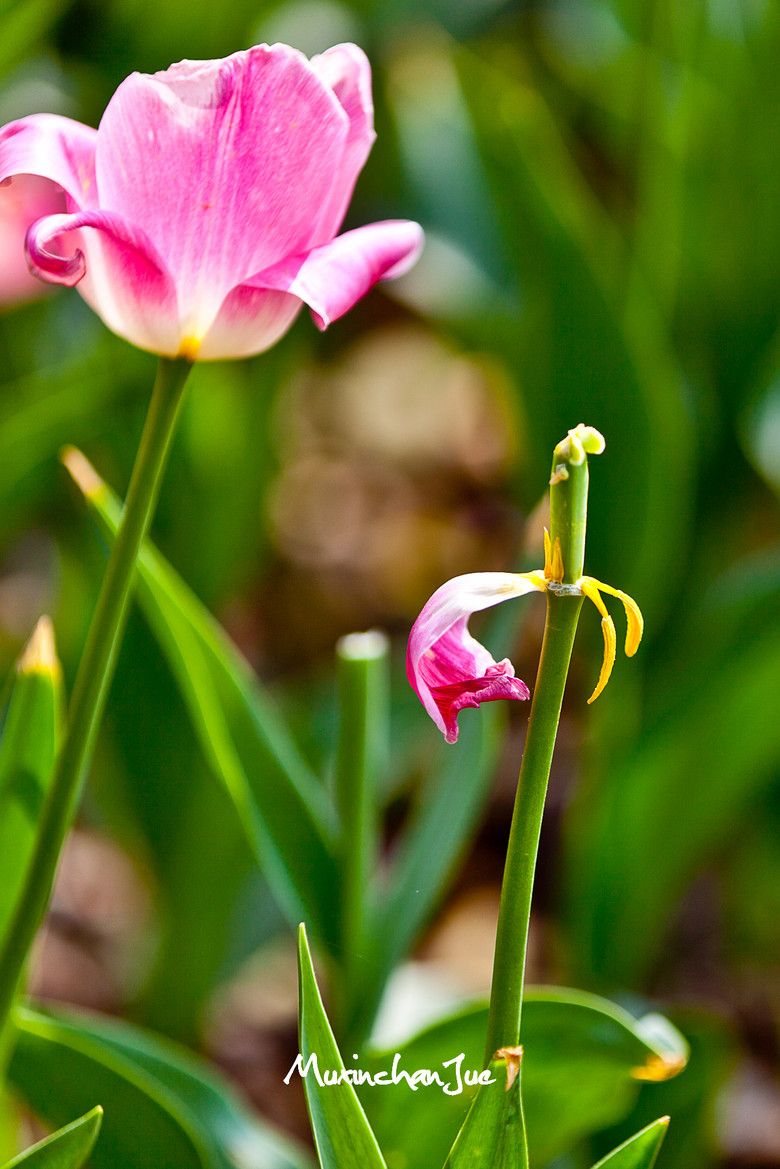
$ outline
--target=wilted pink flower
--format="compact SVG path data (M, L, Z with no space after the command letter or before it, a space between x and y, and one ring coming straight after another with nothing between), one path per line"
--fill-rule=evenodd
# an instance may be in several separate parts
M0 304L11 304L39 297L45 291L40 281L31 275L26 262L24 246L29 225L42 217L65 210L65 198L61 191L46 180L32 175L25 175L0 189Z
M607 610L601 594L606 593L619 599L623 605L627 621L625 648L627 656L635 654L642 638L643 617L635 601L624 592L585 575L572 584L563 584L564 572L559 540L553 546L545 529L545 568L522 574L489 572L461 575L442 585L427 602L411 630L407 653L407 675L410 683L448 743L454 743L458 737L457 717L460 710L498 699L528 699L529 691L525 683L515 677L514 668L507 658L497 664L488 651L468 633L467 623L471 614L512 598L536 591L588 597L601 615L604 641L604 658L597 685L588 701L593 703L609 681L615 658L616 636L614 623Z
M68 214L47 216L30 226L26 244L31 270L45 280L75 286L111 329L139 346L160 354L208 360L250 355L268 348L287 330L303 303L308 304L320 329L344 313L379 279L398 275L414 262L423 238L418 224L402 221L379 222L335 237L374 139L369 62L355 45L340 45L309 61L295 49L278 45L256 47L221 60L181 63L155 75L132 74L117 89L96 130L56 115L35 115L10 124L0 131L0 179L23 173L42 175L65 189Z
M490 653L468 633L467 622L472 613L535 590L544 591L544 584L529 576L495 572L464 574L441 586L427 602L412 628L407 649L407 675L410 683L435 723L444 733L447 742L454 743L458 735L457 716L464 707L477 707L483 702L501 699L528 699L529 690L525 683L515 677L514 668L508 658L496 664Z

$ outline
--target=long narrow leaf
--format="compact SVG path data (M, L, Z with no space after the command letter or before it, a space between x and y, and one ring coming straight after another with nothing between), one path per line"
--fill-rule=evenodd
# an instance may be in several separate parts
M59 738L63 704L61 671L55 652L52 628L48 618L41 618L17 665L15 681L0 752L0 953L7 928L23 887L36 835L36 828L50 780Z
M101 1106L97 1106L88 1113L39 1142L6 1164L3 1169L15 1169L19 1165L25 1169L81 1169L92 1151L100 1129L103 1113Z
M244 658L212 617L162 557L148 542L138 558L138 597L181 690L206 759L227 788L263 870L291 921L307 918L319 942L332 950L337 946L337 872L333 852L333 814L324 792L303 759ZM69 449L64 460L110 542L122 513L119 501L79 453Z
M311 1059L312 1066L305 1078L306 1097L316 1145L322 1169L386 1169L384 1159L352 1085L339 1077L344 1065L324 1009L317 985L307 942L305 928L301 925L298 939L300 1056L303 1062L302 1074ZM315 1063L321 1077L326 1072L332 1073L339 1082L320 1084L318 1076L313 1072Z

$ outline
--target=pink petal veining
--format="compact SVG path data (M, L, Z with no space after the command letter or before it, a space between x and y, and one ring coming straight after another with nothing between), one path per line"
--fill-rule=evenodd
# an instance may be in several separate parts
M374 139L369 64L355 45L338 45L310 61L288 45L260 46L217 61L182 62L154 75L134 74L119 85L96 130L53 115L35 115L0 129L0 180L20 173L40 174L63 187L72 222L57 217L29 232L28 254L33 272L49 282L75 284L111 329L140 346L171 357L181 354L213 359L260 353L282 335L306 300L321 327L347 310L377 280L399 273L419 252L422 232L412 224L377 224L334 238Z

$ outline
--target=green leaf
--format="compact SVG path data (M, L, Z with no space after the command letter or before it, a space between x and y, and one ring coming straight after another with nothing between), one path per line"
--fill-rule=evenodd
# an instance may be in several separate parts
M323 788L308 769L284 725L241 654L222 629L162 557L148 542L138 558L138 599L178 683L206 759L231 796L256 857L289 919L297 923L303 915L310 923L318 941L332 951L338 946L337 897L337 871L333 852L334 818ZM64 458L108 539L114 538L122 505L79 452L70 449Z
M127 1024L64 1013L50 1014L24 1007L16 1012L17 1039L8 1077L33 1110L55 1125L99 1094L106 1112L101 1138L92 1156L92 1169L149 1169L236 1169L309 1169L310 1161L290 1143L252 1119L239 1104L230 1089L195 1057L173 1044Z
M667 1116L654 1122L631 1138L597 1163L592 1169L653 1169L661 1145L665 1137L669 1121Z
M380 1149L352 1085L344 1080L331 1085L320 1084L313 1071L316 1064L321 1076L328 1072L337 1074L345 1069L322 1003L315 977L304 926L300 925L298 939L300 1055L304 1074L311 1058L312 1065L305 1078L305 1090L313 1133L322 1169L387 1169Z
M469 1113L446 1161L445 1169L528 1169L528 1155L521 1095L521 1064L522 1049L518 1048L504 1058L492 1060L489 1066L491 1079L480 1086Z
M36 838L37 823L48 789L59 739L62 719L63 693L61 669L56 656L51 622L45 616L39 622L17 665L15 681L0 750L0 953L7 929L22 890Z
M16 4L7 1L0 6L0 16L3 22L3 36L0 42L0 73L4 73L21 59L32 44L41 39L47 27L59 14L64 5L64 0L17 0Z
M638 1095L640 1081L674 1076L685 1064L688 1049L680 1033L657 1014L638 1020L604 998L578 991L545 987L527 990L522 1023L524 1111L532 1166L544 1166L555 1156L567 1151L580 1139L628 1115ZM474 1089L466 1087L460 1094L446 1095L439 1087L410 1092L404 1084L373 1089L363 1086L359 1095L389 1163L401 1162L409 1169L424 1169L442 1163L474 1096ZM423 1068L437 1070L455 1086L454 1069L441 1071L443 1064L463 1053L462 1069L482 1068L488 1007L478 1003L445 1019L389 1052L378 1054L365 1068L371 1072L391 1069L395 1052L400 1052L399 1067L410 1072Z
M93 1149L101 1126L103 1111L99 1105L88 1113L39 1142L6 1164L3 1169L14 1169L18 1166L23 1166L27 1169L81 1169Z
M730 1027L724 1019L708 1011L699 1009L677 1012L673 1018L683 1029L691 1049L690 1061L684 1075L662 1083L642 1085L635 1107L618 1125L600 1133L593 1143L593 1156L602 1155L650 1123L661 1113L674 1118L663 1146L663 1169L685 1169L715 1165L719 1158L717 1132L723 1090L738 1061L738 1042Z

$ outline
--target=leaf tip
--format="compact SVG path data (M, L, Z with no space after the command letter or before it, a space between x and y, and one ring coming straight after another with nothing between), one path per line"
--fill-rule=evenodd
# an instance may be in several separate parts
M87 499L93 498L103 490L105 485L100 477L82 452L73 446L67 445L60 452L60 459L79 489Z
M646 1063L631 1070L631 1075L634 1079L647 1082L663 1082L676 1076L684 1069L687 1063L687 1057L681 1054L670 1053L663 1055L653 1054L648 1059Z
M59 676L61 668L56 653L54 631L52 621L48 616L44 615L39 620L18 661L17 672L21 675L37 673L53 676Z

